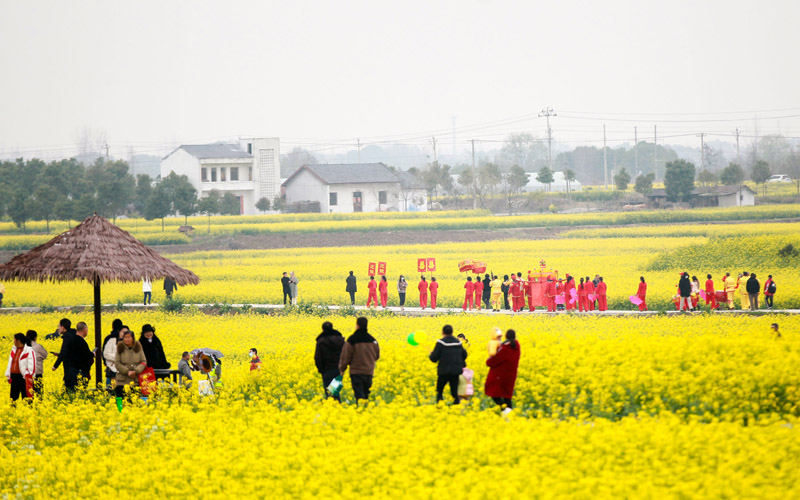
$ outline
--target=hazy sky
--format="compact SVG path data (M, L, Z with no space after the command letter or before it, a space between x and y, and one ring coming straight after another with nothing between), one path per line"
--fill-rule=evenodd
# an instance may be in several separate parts
M546 122L535 113L549 105L560 115L552 120L555 138L565 144L601 140L604 122L613 141L631 137L634 125L650 136L655 122L669 142L695 143L694 133L730 134L734 128L751 129L757 114L762 133L776 131L800 137L800 32L800 1L636 1L572 2L378 1L314 2L156 1L116 2L0 0L0 153L41 151L70 156L78 129L85 127L105 130L113 154L125 156L130 148L159 155L174 142L195 143L241 136L280 136L284 152L299 143L322 152L336 144L390 140L425 145L434 132L446 153L451 148L451 116L456 115L457 147L465 150L469 138L500 141L508 132L523 130L543 135Z

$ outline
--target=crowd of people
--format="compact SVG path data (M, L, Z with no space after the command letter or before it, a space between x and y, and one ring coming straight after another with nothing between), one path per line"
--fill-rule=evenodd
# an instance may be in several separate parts
M706 274L706 280L702 287L697 276L691 276L686 272L681 273L677 287L677 294L673 297L678 311L694 311L699 310L701 300L712 310L717 310L723 307L729 310L734 310L736 297L738 294L740 298L739 306L741 310L755 311L760 309L760 297L763 293L764 304L768 310L772 310L774 306L774 297L777 291L777 284L770 274L762 286L755 273L743 271L735 278L728 272L721 278L721 290L717 290L712 274Z

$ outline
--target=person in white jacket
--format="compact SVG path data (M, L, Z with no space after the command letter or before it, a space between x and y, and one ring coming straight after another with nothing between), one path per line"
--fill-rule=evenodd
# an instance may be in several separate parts
M143 284L142 286L144 297L144 305L149 305L151 301L152 295L152 286L151 281L149 277L145 277L143 280Z
M8 381L11 385L10 396L13 402L17 401L20 397L25 398L31 398L32 394L28 390L26 379L30 379L32 388L32 383L36 367L36 361L33 349L27 345L27 339L24 334L19 333L14 335L14 346L11 350L8 365L5 374Z
M116 376L117 372L115 360L117 353L117 345L119 341L121 341L124 335L130 329L124 325L119 329L119 333L118 337L110 337L106 343L103 353L104 361L107 367L114 375L110 378L111 381L107 388L112 389L116 381Z

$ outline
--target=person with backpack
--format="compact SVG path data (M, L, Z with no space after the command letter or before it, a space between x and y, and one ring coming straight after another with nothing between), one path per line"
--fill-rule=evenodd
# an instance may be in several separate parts
M333 380L341 374L339 370L339 363L344 344L344 338L340 332L334 329L331 322L326 321L322 325L322 331L316 338L316 345L314 357L316 368L322 378L322 382L326 397L332 397L327 389ZM340 395L338 394L332 396L337 401L341 402Z
M376 362L380 359L380 350L377 340L367 331L368 321L367 317L359 317L356 322L357 330L344 342L339 364L339 371L342 375L349 367L352 386L357 405L359 400L368 400L372 385Z
M459 339L453 336L453 329L451 325L445 325L442 330L442 337L436 343L432 352L430 353L429 358L433 363L438 363L436 391L437 403L443 400L443 391L445 386L449 385L451 394L454 400L454 404L458 404L460 401L458 390L459 382L459 377L462 373L465 366L465 361L468 354Z
M773 279L772 275L768 275L768 279L765 283L764 290L764 300L766 305L769 310L773 309L773 305L774 295L777 289L775 281Z
M745 285L747 294L749 301L749 310L754 311L759 309L759 294L761 290L760 284L756 277L756 273L751 273Z

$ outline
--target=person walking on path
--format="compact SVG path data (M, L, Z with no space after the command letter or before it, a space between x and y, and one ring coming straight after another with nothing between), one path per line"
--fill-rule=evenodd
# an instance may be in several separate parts
M678 311L691 310L691 292L692 286L689 277L688 273L685 272L681 274L678 286L680 299Z
M639 311L647 311L646 299L646 295L647 285L643 276L640 276L640 281L637 292L637 296L641 301L638 307Z
M283 303L285 307L287 304L287 298L290 304L291 302L291 293L289 285L289 278L287 272L283 272L282 275L281 280L283 295Z
M424 275L422 275L420 281L418 285L420 307L424 310L427 306L428 296L428 284Z
M135 386L139 386L139 376L147 366L147 361L141 344L135 340L133 331L127 330L123 334L122 341L117 344L117 353L115 357L116 379L115 396L120 399L123 395L125 386L130 385Z
M399 299L399 304L402 312L404 310L404 306L406 298L406 294L408 283L405 278L404 275L400 275L398 280L397 287Z
M493 275L490 283L492 302L492 308L493 312L499 312L501 307L501 300L503 300L505 292L503 290L504 283L495 275Z
M338 367L341 375L350 367L350 377L357 405L359 400L368 400L372 385L376 362L380 359L380 350L377 340L367 331L368 321L366 317L359 317L356 323L357 329L344 343Z
M723 280L724 289L726 293L726 299L728 310L734 310L734 299L736 287L736 283L730 275L730 272L727 272Z
M604 281L603 277L599 277L599 281L596 290L597 299L598 303L598 307L599 311L607 311L607 285Z
M482 300L486 309L490 309L491 297L491 279L489 274L485 274L485 276L482 282L483 283L482 294Z
M463 311L467 311L472 309L474 304L474 285L472 281L472 277L468 276L464 285L465 293L465 299L462 308Z
M351 305L354 306L355 304L355 295L357 291L357 287L356 278L353 271L349 271L349 275L346 279L346 292L350 294Z
M7 380L10 385L10 397L12 402L16 402L21 396L24 399L29 399L33 397L32 391L28 389L33 387L33 378L35 374L36 366L36 358L33 349L28 345L28 341L25 335L21 333L16 333L13 339L13 346L11 350L7 367L5 373Z
M585 285L585 278L581 277L577 288L578 298L578 308L579 312L583 312L587 311L587 302L588 304L587 291Z
M706 305L709 305L712 310L718 309L718 304L716 299L716 295L714 283L711 274L707 274L707 280L705 283L705 301Z
M446 385L450 385L450 392L456 405L460 402L458 391L459 377L462 373L468 353L459 340L453 336L453 329L451 325L445 325L442 330L442 338L437 341L429 356L430 360L436 364L438 361L436 391L437 403L443 400L443 392Z
M377 290L378 285L375 280L374 276L370 276L370 280L368 283L368 299L366 305L368 308L373 307L378 305L378 301Z
M486 362L489 369L485 384L485 394L493 399L495 403L503 409L502 413L506 415L512 411L513 407L512 401L520 356L520 346L516 339L515 330L509 329L506 333L506 340L499 347L495 355L489 357Z
M163 288L165 292L166 297L171 300L174 291L178 289L177 283L170 277L166 277L164 280Z
M774 295L776 291L776 284L773 279L772 275L768 275L768 279L765 283L763 292L764 294L764 300L766 305L769 310L773 309L773 305Z
M162 343L155 333L155 328L149 324L145 324L142 328L142 331L139 340L147 362L147 366L157 370L166 370L172 366L167 360L164 351ZM156 378L166 378L166 376L161 375Z
M151 281L148 277L144 277L142 284L142 288L144 297L143 301L145 306L151 303L152 293L152 285Z
M437 302L438 290L439 284L435 277L431 276L431 281L429 285L430 299L431 309L435 310L437 306Z
M380 297L381 306L386 309L388 301L388 282L385 276L381 276L381 280L378 285L378 289ZM435 300L431 301L434 305L433 307L435 308Z
M756 277L756 273L752 273L746 283L746 289L749 301L749 308L751 311L755 311L759 309L759 294L761 290L760 284Z
M577 291L573 292L576 288L574 278L573 276L567 275L565 286L565 307L567 311L576 309L577 295Z
M95 361L95 355L90 349L85 339L88 334L88 328L86 323L81 321L77 323L75 337L71 340L67 346L67 354L65 360L65 387L68 392L72 392L80 385L85 388L91 377L91 368Z
M33 390L36 395L41 398L43 386L43 375L44 361L48 356L48 352L42 345L37 342L38 338L38 333L34 330L28 330L26 333L26 337L30 346L34 353L36 363L33 381Z
M333 328L332 323L327 321L322 324L322 331L316 338L316 345L314 357L316 367L322 378L323 389L325 390L326 398L331 396L327 389L333 380L341 374L339 370L339 364L345 340L341 333ZM342 402L338 393L333 398L337 401Z
M478 276L473 284L474 300L474 306L479 312L481 309L481 305L483 294L483 289L484 285L479 276Z
M298 288L298 284L299 280L296 276L294 271L291 271L289 278L289 287L291 303L293 306L297 306Z

